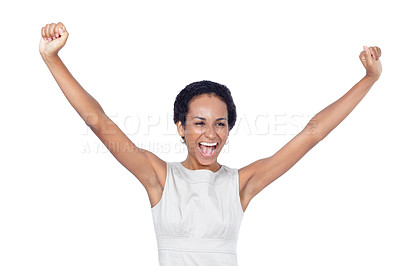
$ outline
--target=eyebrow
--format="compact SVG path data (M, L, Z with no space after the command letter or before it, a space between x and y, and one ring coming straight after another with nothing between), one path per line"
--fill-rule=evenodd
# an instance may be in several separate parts
M202 117L196 116L191 118L193 119L197 118L201 120L205 120L207 119ZM220 118L216 119L216 121L224 120L228 120L225 118Z

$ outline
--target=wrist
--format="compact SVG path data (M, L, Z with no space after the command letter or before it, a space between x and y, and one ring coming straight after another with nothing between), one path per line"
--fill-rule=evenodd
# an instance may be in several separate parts
M45 53L41 53L42 58L45 62L49 62L59 58L58 53L50 54L43 52Z
M380 78L375 76L369 75L367 73L363 79L367 81L372 84L373 84Z

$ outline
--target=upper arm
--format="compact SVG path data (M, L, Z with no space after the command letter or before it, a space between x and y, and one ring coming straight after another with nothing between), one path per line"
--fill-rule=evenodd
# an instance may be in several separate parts
M305 128L277 152L270 157L258 160L251 164L239 170L243 173L243 175L247 180L244 185L242 194L245 199L247 199L247 203L256 195L267 186L290 169L295 164L310 150L320 141L315 134L309 134L309 129Z
M95 134L103 143L116 159L140 181L147 190L160 184L160 178L166 175L166 163L151 152L137 147L122 131L110 118L104 114L96 125L90 127Z

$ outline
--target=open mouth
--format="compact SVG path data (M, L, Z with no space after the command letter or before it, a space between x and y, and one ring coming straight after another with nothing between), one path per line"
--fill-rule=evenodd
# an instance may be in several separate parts
M204 142L200 142L199 145L199 149L201 154L206 157L210 157L213 156L216 150L216 148L218 145L218 143L217 142L211 143Z

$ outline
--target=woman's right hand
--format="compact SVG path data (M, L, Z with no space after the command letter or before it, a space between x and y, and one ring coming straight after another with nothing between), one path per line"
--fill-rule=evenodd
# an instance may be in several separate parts
M59 51L65 44L67 40L69 34L66 29L64 25L60 22L56 24L54 23L48 24L42 28L41 33L42 37L40 41L39 50L42 57L49 57L57 55Z
M370 47L364 46L364 51L361 52L359 57L362 63L366 70L366 76L370 77L371 78L375 81L379 79L380 76L382 71L382 67L381 62L379 59L381 55L381 50L378 46Z

